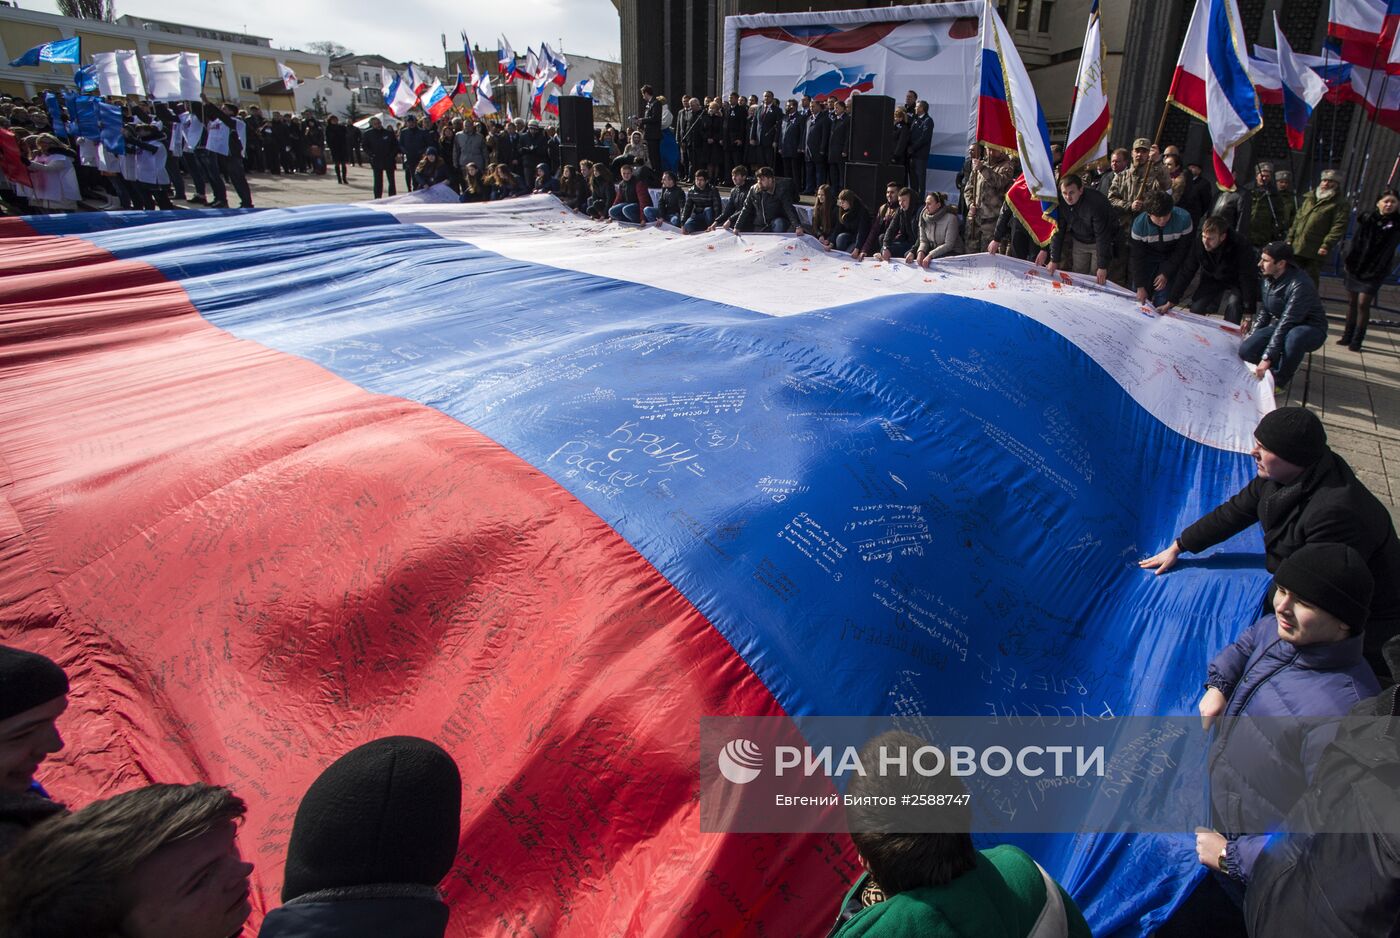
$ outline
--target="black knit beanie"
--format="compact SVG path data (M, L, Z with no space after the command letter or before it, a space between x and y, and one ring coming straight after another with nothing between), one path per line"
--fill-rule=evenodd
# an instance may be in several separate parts
M312 783L296 814L289 845L282 896L284 902L320 890L389 883L437 886L450 870L458 847L462 790L460 772L451 757L435 743L415 737L401 736L378 739L356 748L335 761Z
M1326 433L1318 417L1305 407L1293 406L1279 408L1264 416L1255 430L1255 437L1262 446L1286 461L1300 467L1307 467L1317 462L1327 451Z
M65 695L69 689L68 679L63 669L46 656L6 646L0 646L0 720L9 718Z
M1281 562L1275 576L1275 582L1303 601L1335 616L1356 632L1363 631L1369 615L1369 609L1374 587L1373 577L1361 555L1348 545L1330 543L1306 544Z

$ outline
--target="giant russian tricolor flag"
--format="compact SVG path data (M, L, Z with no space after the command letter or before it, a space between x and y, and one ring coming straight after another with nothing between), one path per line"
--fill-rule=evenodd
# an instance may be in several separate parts
M1236 187L1232 167L1235 148L1263 127L1259 101L1248 69L1246 45L1236 0L1197 0L1170 87L1168 101L1206 123L1211 135L1213 163L1217 185L1227 191Z
M1107 142L1111 121L1105 81L1103 57L1103 43L1098 0L1093 0L1072 98L1071 114L1060 172L1061 176L1076 173L1086 166L1107 158Z
M1289 148L1298 151L1303 149L1307 125L1315 107L1327 93L1326 83L1295 55L1278 22L1277 10L1274 19L1279 70L1286 127L1286 135Z
M1047 121L1013 41L999 15L988 0L982 15L982 47L979 65L979 97L976 118L976 142L1020 158L1028 199L1022 210L1029 214L1038 214L1053 225L1054 213L1059 198L1055 170L1051 154ZM1038 207L1031 204L1031 199L1040 202Z
M1252 430L1272 396L1237 360L1238 336L1215 319L1142 315L1128 293L1028 278L1029 264L981 255L916 266L853 261L804 238L596 226L547 196L481 205L437 204L434 190L380 203L238 212L96 213L0 220L0 640L52 654L73 678L65 750L40 781L73 806L153 780L227 782L250 802L242 847L253 860L257 917L276 904L291 817L308 784L332 758L369 739L398 732L428 736L454 753L466 782L461 850L444 886L454 935L824 935L859 864L846 837L701 833L698 745L701 716L929 713L1063 719L1193 712L1208 660L1250 623L1269 578L1254 530L1157 578L1135 564L1253 477ZM1175 836L1041 836L1020 841L1076 897L1097 935L1148 933L1201 874L1191 833ZM998 809L1035 811L1034 790L1004 790Z

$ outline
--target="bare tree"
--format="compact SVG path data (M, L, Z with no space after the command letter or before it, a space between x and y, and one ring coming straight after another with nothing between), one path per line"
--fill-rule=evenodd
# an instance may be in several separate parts
M315 53L325 55L329 58L352 54L353 50L337 42L325 40L306 43L306 50Z
M60 14L69 17L111 22L115 20L114 0L58 0L57 5Z
M621 67L614 63L610 63L592 72L595 87L594 100L595 119L607 121L620 122L622 114L619 104L623 99Z

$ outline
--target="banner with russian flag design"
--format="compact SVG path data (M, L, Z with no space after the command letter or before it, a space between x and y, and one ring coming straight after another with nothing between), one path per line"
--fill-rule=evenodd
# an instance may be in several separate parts
M1249 71L1247 50L1236 0L1197 0L1169 91L1168 101L1207 124L1211 136L1213 165L1218 187L1233 191L1236 182L1232 168L1235 148L1259 131L1263 124L1258 96Z
M443 885L453 938L505 935L824 935L861 865L845 835L712 834L700 831L700 717L1001 713L1014 720L1108 720L1119 714L1191 714L1209 657L1250 624L1270 579L1253 529L1157 578L1135 564L1254 477L1253 430L1273 395L1239 363L1237 330L1189 313L1145 317L1125 290L1051 282L1023 261L977 254L917 265L856 262L807 238L596 225L547 195L471 206L433 189L378 203L249 211L83 213L0 220L0 641L51 654L72 677L65 750L40 773L47 790L71 807L155 780L228 783L249 802L242 849L255 860L252 927L278 900L291 817L308 784L331 759L373 737L404 733L429 737L453 753L467 782L457 862ZM1076 898L1096 934L1147 935L1194 885L1200 869L1190 835L1047 835L1016 839ZM1000 812L1036 811L1036 791L1009 787L983 800Z

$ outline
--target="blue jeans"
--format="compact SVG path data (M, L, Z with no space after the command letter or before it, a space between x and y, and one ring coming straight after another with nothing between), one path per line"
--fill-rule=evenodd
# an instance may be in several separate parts
M640 224L641 214L640 207L635 203L616 204L609 208L609 215L613 220L628 222L636 224Z
M779 218L772 221L769 225L766 230L770 232L779 233L787 232L789 230L788 221L784 218Z
M714 222L714 213L712 209L701 209L694 212L684 225L684 229L687 234L693 233L707 228Z
M227 193L220 168L219 155L206 149L198 149L195 155L200 162L204 176L211 190L215 202L227 202ZM201 194L202 194L202 187L198 187Z
M1321 347L1326 340L1326 330L1313 326L1295 326L1284 336L1282 360L1270 362L1277 388L1287 386L1306 354ZM1256 330L1241 343L1239 354L1241 359L1252 364L1258 364L1278 328L1275 323Z
M855 248L855 235L848 233L842 233L836 236L834 243L835 249L842 252L848 252Z
M890 241L888 249L892 259L903 259L909 252L913 246L912 242L899 239Z

